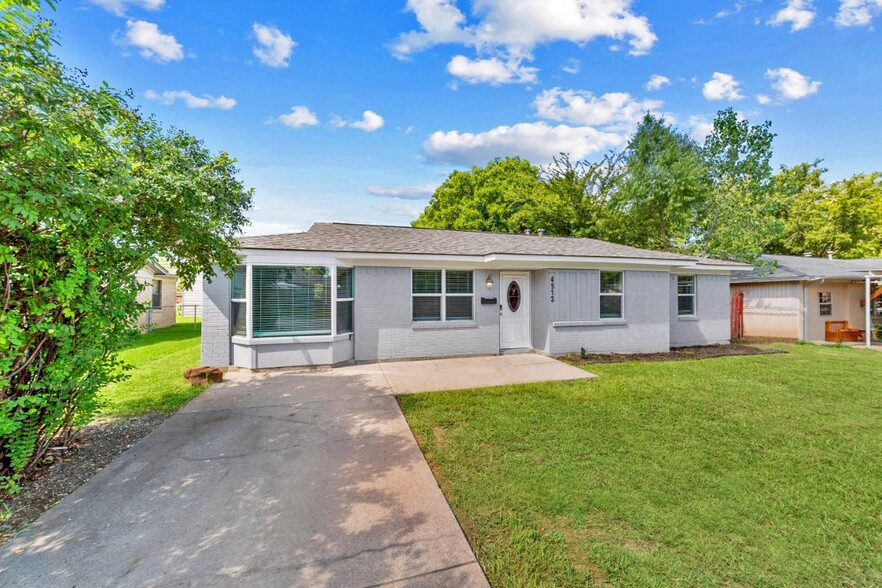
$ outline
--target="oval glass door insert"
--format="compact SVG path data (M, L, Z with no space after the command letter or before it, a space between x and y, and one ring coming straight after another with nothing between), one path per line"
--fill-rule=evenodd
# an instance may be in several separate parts
M507 303L510 310L513 314L517 311L520 305L521 297L520 285L515 281L511 281L507 290Z

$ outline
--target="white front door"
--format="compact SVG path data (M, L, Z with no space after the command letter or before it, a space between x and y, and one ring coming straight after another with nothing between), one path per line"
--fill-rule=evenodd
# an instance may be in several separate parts
M501 289L500 349L518 349L531 348L530 315L530 294L529 273L501 273Z

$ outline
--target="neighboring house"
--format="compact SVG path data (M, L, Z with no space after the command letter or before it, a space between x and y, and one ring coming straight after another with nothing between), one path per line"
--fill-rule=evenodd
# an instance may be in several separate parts
M848 321L849 327L867 331L873 329L872 325L882 323L882 291L877 281L882 278L882 259L867 259L847 260L793 256L764 255L754 270L734 272L731 286L732 296L743 294L744 336L814 341L824 341L827 321ZM870 291L870 328L867 327L866 291L869 287Z
M143 327L158 328L174 325L176 321L176 311L175 307L177 279L175 275L158 263L150 261L136 273L136 280L143 284L143 288L137 297L137 301L148 304L147 311L138 318L138 325Z
M202 288L203 278L202 274L198 274L191 288L181 291L179 306L181 315L185 317L201 317L202 313L203 296L203 292Z
M240 238L243 263L231 281L221 275L204 284L202 363L211 366L238 366L251 369L397 359L497 354L512 351L536 351L553 356L571 352L663 352L672 347L726 343L730 336L729 283L731 270L751 267L743 264L639 249L590 239L316 222L308 232Z

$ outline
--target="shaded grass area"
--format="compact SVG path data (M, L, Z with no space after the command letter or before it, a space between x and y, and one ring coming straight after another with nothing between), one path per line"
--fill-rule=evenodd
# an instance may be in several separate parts
M592 380L401 396L400 404L492 584L499 586L882 586L882 372L882 354L858 349L780 344L789 353L666 363L631 362L588 367L601 378Z
M148 411L172 412L204 390L204 386L190 386L183 376L185 369L200 366L200 349L201 323L193 324L192 318L179 318L178 324L141 335L119 355L124 362L132 366L127 380L106 386L98 395L102 403L101 416L129 416L141 414Z

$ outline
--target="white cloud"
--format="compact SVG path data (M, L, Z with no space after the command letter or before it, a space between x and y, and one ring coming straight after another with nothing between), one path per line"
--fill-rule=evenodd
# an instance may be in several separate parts
M719 10L714 16L715 19L723 19L734 15L739 13L743 10L745 6L743 2L736 2L732 8L727 8Z
M421 214L422 210L410 204L402 202L388 202L373 205L373 209L381 213L394 216L400 216L407 217L411 219L415 219Z
M484 59L470 59L462 55L453 56L446 68L451 75L462 79L469 84L482 83L487 83L494 85L513 83L531 83L536 81L537 68L522 65L522 59L510 58L504 61L496 57Z
M650 78L645 85L646 90L653 91L661 89L663 86L671 84L671 80L667 77L663 75L657 74L653 74Z
M454 0L407 0L407 10L414 14L420 26L418 30L413 30L400 34L391 47L392 54L401 59L406 59L423 50L441 44L457 44L473 48L479 53L505 57L503 61L531 59L535 46L562 41L569 41L580 45L602 37L629 43L631 55L641 55L647 53L657 41L647 18L633 13L631 9L632 0L604 0L596 2L581 0L474 0L472 7L472 22L467 19Z
M385 122L382 116L370 110L367 110L363 112L361 120L348 123L348 126L367 132L372 132L377 130L384 126Z
M766 22L768 25L775 26L790 24L790 31L795 32L809 27L813 21L816 15L811 0L787 0L785 6Z
M771 87L778 92L780 97L784 100L796 100L804 98L818 92L821 85L821 81L814 81L799 72L789 68L784 67L775 69L768 69L765 75L772 82Z
M331 124L336 128L341 128L348 127L358 129L367 132L372 132L384 127L385 121L382 116L370 110L364 111L360 120L353 121L337 116L332 119Z
M870 25L875 17L882 13L882 0L840 0L840 4L835 21L837 25L842 27L861 26L866 26Z
M263 64L276 68L283 68L288 66L288 60L297 44L293 39L275 26L253 23L252 27L257 43L253 48L253 53Z
M298 128L306 126L316 126L319 122L317 116L305 106L293 106L290 113L280 115L276 120L283 125L294 128Z
M763 94L761 94L756 96L757 101L759 104L766 105L770 104L772 102L772 98L770 96Z
M457 165L482 165L495 157L520 156L538 164L550 162L552 158L563 152L567 153L575 160L624 144L626 135L603 131L587 126L550 125L544 122L522 123L511 126L500 126L485 132L475 133L452 131L437 131L428 137L422 148L429 161L450 163Z
M607 127L611 130L629 130L636 126L639 121L647 111L655 111L663 107L663 102L656 100L637 100L627 93L617 92L595 96L590 92L574 90L566 90L556 87L539 93L533 104L538 118L592 126Z
M155 11L160 9L165 5L165 0L88 0L92 3L117 16L124 16L128 8L135 7L151 11Z
M713 131L713 123L703 116L699 115L690 115L687 120L687 126L692 130L692 134L695 139L700 142L703 143L708 135Z
M430 198L434 193L438 186L437 184L423 184L425 185L405 186L367 186L367 192L373 196L402 199L407 200L424 200Z
M579 60L575 58L570 58L561 66L561 70L569 74L575 74L579 73L581 65Z
M187 108L196 109L211 109L230 110L236 105L237 101L222 95L217 97L206 94L201 96L197 96L186 90L170 91L165 91L160 94L151 90L147 90L144 95L149 99L154 100L161 100L163 104L170 105L180 100L184 103Z
M740 92L740 83L730 74L718 72L714 72L711 79L703 85L703 94L706 99L711 100L739 100L744 97Z
M163 63L180 60L184 58L183 46L178 42L173 35L161 32L157 24L141 20L127 20L126 25L126 32L124 38L118 41L119 44L137 47L141 56L147 59L152 59Z

